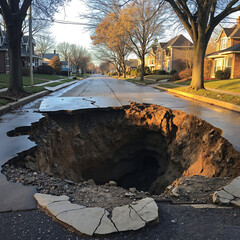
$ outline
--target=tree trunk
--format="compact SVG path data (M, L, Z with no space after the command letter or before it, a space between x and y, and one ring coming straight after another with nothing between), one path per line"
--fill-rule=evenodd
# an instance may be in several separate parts
M205 37L203 32L203 34L199 33L199 35L198 42L197 40L194 44L194 53L193 64L192 79L190 87L191 88L195 90L204 89L204 60L206 47L205 44Z
M145 61L145 55L143 54L141 61L141 74L140 81L144 81L144 77L145 71L144 73Z
M22 69L21 48L21 37L22 39L21 23L19 23L16 18L14 22L14 20L9 24L7 26L7 33L8 51L9 53L10 71L9 86L8 91L13 94L16 94L24 92L24 90L22 82Z

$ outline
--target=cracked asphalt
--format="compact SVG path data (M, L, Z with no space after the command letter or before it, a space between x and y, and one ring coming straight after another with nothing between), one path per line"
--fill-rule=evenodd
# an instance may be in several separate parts
M43 212L38 210L19 212L9 212L0 214L0 236L2 240L15 240L19 239L24 240L34 240L38 239L49 240L88 240L86 239L121 240L125 239L128 240L181 240L203 239L230 240L239 240L240 232L240 209L234 208L194 208L190 206L174 205L167 203L159 203L159 224L154 226L150 226L134 232L133 231L113 234L105 237L97 238L99 237L91 238L82 236L70 231L57 222L53 221L50 217Z

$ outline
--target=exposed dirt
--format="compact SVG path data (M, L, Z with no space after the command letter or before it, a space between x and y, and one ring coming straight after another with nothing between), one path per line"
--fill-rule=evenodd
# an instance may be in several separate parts
M46 115L46 118L35 124L28 131L31 139L37 143L37 148L19 155L19 158L9 162L17 166L25 167L34 171L38 171L64 179L70 179L77 183L92 179L98 184L104 184L110 180L116 181L123 188L135 187L139 190L148 190L153 194L159 194L169 185L182 176L186 177L200 175L210 178L233 178L239 176L240 170L240 155L227 140L221 137L221 131L210 124L196 117L180 111L168 109L160 106L133 103L128 106L117 108L100 109L88 111L64 112ZM20 134L12 131L12 135Z

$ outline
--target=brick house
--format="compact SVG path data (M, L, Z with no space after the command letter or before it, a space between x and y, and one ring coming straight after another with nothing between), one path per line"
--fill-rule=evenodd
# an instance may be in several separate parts
M138 60L136 59L130 59L126 61L126 71L129 71L136 70L138 66Z
M231 78L236 78L240 77L240 17L238 17L237 22L238 23L230 28L223 28L220 33L217 39L216 40L216 51L210 54L206 55L206 59L210 60L209 66L210 75L211 77L215 77L215 72L219 70L223 70L228 69L231 71Z
M180 71L188 67L191 67L192 63L193 55L193 45L191 41L190 41L181 34L166 42L160 42L157 47L152 47L145 59L145 64L149 67L151 71L156 70L164 70L168 72L175 70L179 72Z
M0 73L4 73L5 74L9 72L9 63L8 50L5 32L0 28ZM27 36L23 36L22 39L21 52L22 66L24 67L28 67L30 66L29 55L30 57L29 41L29 37ZM37 56L38 55L33 54L33 63L33 68L37 68L40 64L41 66L41 57ZM32 49L33 47L33 52L34 53L34 47L36 44L33 38L33 44Z

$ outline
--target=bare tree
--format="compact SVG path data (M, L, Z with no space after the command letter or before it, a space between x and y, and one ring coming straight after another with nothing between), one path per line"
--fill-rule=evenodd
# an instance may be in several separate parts
M81 70L82 73L85 73L87 69L87 67L91 60L91 56L87 50L81 46L75 45L77 44L72 44L70 47L70 54L69 56L71 64L76 68L76 75L79 76L79 71Z
M191 83L190 87L197 90L203 88L204 88L204 60L206 49L212 33L217 25L225 18L232 13L240 10L240 5L239 0L179 0L164 0L170 4L187 31L191 37L194 44L193 74Z
M18 95L24 93L22 81L22 76L21 71L22 73L21 52L21 39L23 35L22 26L23 28L23 22L27 14L27 10L31 4L33 0L0 0L0 13L3 16L6 26L7 39L9 56L10 60L10 79L9 84L8 91L10 95ZM64 4L67 0L35 0L34 3L38 10L47 17L52 17L58 9L58 7Z
M50 33L44 33L46 34L37 35L35 41L36 39L36 50L35 48L36 53L41 55L41 57L42 57L48 52L54 49L55 47L55 41L54 37L52 37Z
M131 19L133 28L129 29L129 37L131 41L130 49L140 58L141 62L141 81L144 77L145 55L148 53L155 38L155 37L159 35L162 27L163 19L162 20L163 3L162 1L152 0L135 0L134 3L128 6L129 12L125 14L132 15L132 19Z
M113 12L117 12L128 3L132 1L133 0L80 0L84 2L87 7L88 7L89 11L81 16L81 18L89 20L89 22L92 24L88 26L88 29L94 32L95 28L97 27L98 23L102 22L102 21L106 15Z
M119 77L121 73L121 61L117 53L109 48L106 47L105 44L98 44L97 46L93 48L93 50L95 54L95 56L99 61L104 62L108 62L112 64L115 68L118 74Z
M61 42L63 43L59 43L57 46L57 50L60 55L60 58L64 60L64 61L68 61L70 56L70 47L71 45L67 42Z

